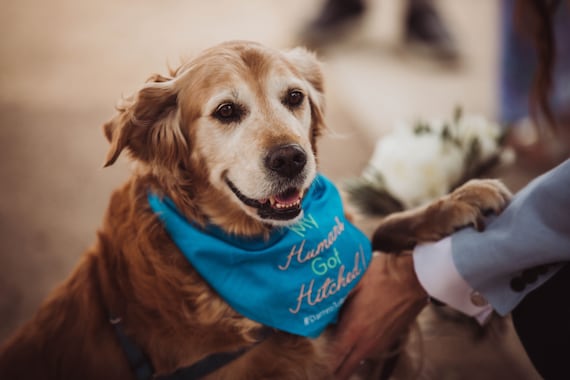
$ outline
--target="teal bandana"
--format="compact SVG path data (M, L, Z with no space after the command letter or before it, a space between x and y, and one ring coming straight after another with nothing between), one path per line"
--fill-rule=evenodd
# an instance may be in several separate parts
M336 322L339 310L348 294L364 273L371 258L371 246L366 236L345 219L340 196L334 185L320 174L314 181L302 202L304 213L303 219L294 225L275 229L268 240L230 236L212 224L203 229L187 221L178 211L170 199L149 194L148 198L151 208L159 215L172 239L183 254L203 277L231 307L246 317L268 326L294 334L309 337L316 337L331 323Z

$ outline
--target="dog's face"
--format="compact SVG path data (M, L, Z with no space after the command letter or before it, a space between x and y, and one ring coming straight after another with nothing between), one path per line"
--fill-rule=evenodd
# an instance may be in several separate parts
M269 225L284 225L293 223L302 216L301 200L316 175L317 165L315 141L323 128L322 109L322 73L314 56L301 49L284 52L275 51L254 43L232 42L216 46L176 70L170 78L155 75L149 83L119 109L119 114L104 127L112 145L107 164L113 163L123 148L127 148L132 156L156 171L170 173L172 178L184 177L186 182L199 180L208 184L198 186L211 194L201 199L222 200L227 204L198 204L204 211L221 207L233 212L237 209L254 219Z

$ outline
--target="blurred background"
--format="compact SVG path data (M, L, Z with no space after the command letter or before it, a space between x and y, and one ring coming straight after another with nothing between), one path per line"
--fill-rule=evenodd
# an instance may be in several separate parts
M370 158L376 141L391 131L396 121L449 116L457 104L467 112L480 114L494 120L500 119L500 1L436 0L437 18L427 22L428 43L422 46L422 35L412 34L406 1L392 0L368 1L366 9L345 9L349 17L338 22L323 14L327 5L324 1L212 0L113 1L37 0L2 1L0 20L0 341L32 314L51 289L65 279L94 238L112 190L128 177L128 164L125 159L107 170L101 167L108 147L100 126L112 116L118 99L135 91L151 73L166 73L168 66L176 67L182 58L192 56L215 43L232 39L254 40L276 48L287 48L302 44L318 50L326 76L327 120L331 133L320 142L320 169L337 183L360 174ZM535 374L514 336L508 321L481 337L472 327L441 316L429 309L422 314L423 352L422 378L440 379L535 379ZM548 167L517 163L497 168L491 175L503 178L514 191ZM364 229L370 222L360 219Z

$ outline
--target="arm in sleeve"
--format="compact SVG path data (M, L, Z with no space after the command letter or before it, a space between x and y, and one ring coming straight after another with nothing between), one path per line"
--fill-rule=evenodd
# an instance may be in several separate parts
M523 289L513 286L513 280L521 277L522 270L546 264L557 264L570 261L570 159L562 164L532 181L515 196L510 204L500 215L490 219L484 232L480 233L472 229L464 229L452 235L451 241L453 261L462 278L487 299L498 313L504 315L508 313L531 291L539 286L557 272L561 265L551 265L548 271L532 281L523 284Z
M441 241L417 246L414 252L414 267L419 280L429 294L459 311L474 317L481 323L487 318L491 310L490 306L484 304L474 305L473 295L480 292L497 312L504 315L511 311L526 294L539 286L557 272L559 266L553 265L548 272L541 275L521 290L515 291L511 286L511 281L521 275L521 271L540 265L570 261L570 159L556 168L533 181L518 194L502 214L488 220L485 232L480 233L472 229L464 229Z

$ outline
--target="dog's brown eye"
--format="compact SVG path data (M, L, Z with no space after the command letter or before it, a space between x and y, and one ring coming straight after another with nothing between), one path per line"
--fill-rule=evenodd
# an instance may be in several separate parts
M229 118L233 116L234 114L234 105L232 104L225 104L223 105L222 105L218 108L217 113L220 117L225 118Z
M232 122L239 121L242 115L242 111L240 107L233 103L224 103L219 106L214 113L214 117L223 122Z
M296 90L293 90L289 91L284 102L287 106L292 107L296 107L302 104L302 103L304 99L304 94L300 91Z

